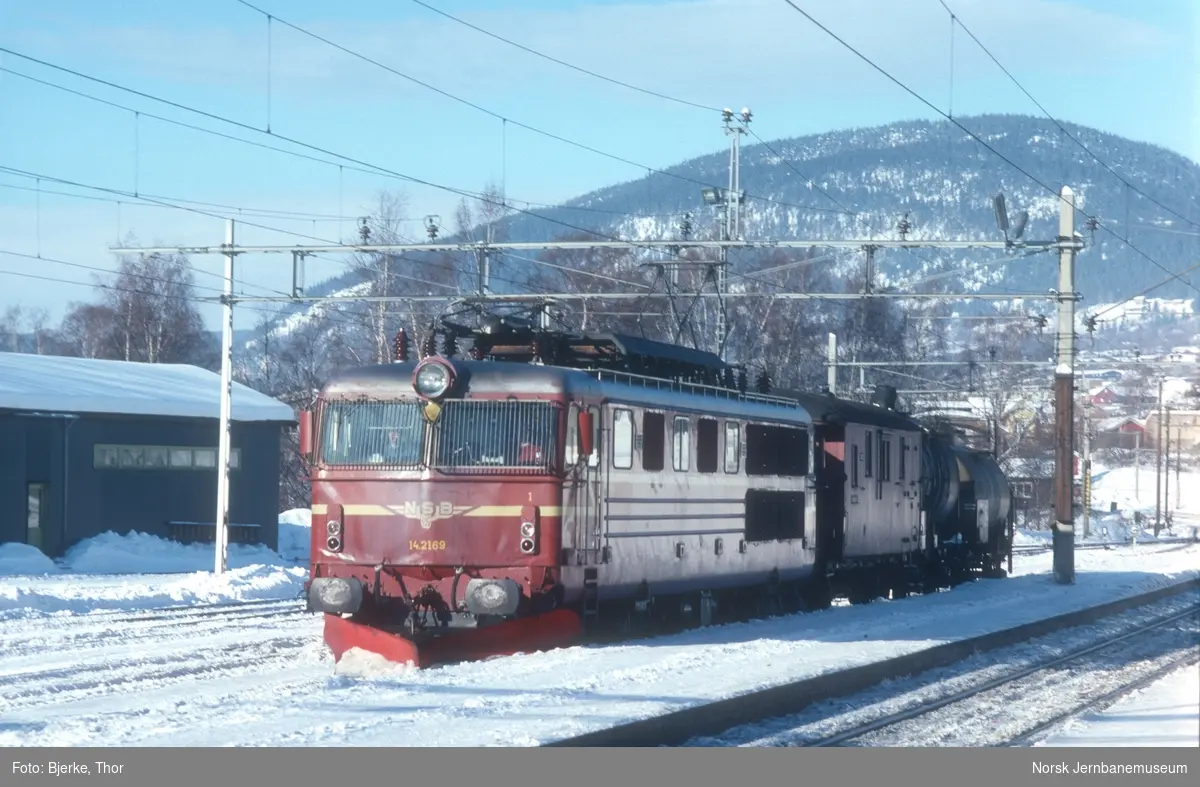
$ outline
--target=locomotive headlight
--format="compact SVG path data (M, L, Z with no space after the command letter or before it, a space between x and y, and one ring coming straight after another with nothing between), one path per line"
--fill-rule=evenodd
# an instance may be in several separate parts
M500 608L505 602L507 598L504 588L495 584L489 584L479 587L475 592L474 597L482 609L493 610Z
M452 380L450 370L445 366L439 363L425 363L415 372L413 384L417 393L428 398L436 398L445 394L451 385Z
M342 528L341 523L336 520L330 520L327 524L327 533L331 536L336 536L340 535Z
M535 525L531 522L522 522L520 531L523 538L529 539L534 537L535 533Z
M470 613L474 615L512 615L518 610L522 592L516 582L508 578L485 579L475 578L468 581L464 600Z

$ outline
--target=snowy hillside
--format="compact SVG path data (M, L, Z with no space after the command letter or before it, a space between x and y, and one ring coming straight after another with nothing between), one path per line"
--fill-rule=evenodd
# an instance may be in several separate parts
M1028 238L1050 238L1056 234L1057 208L1053 195L947 122L912 121L742 146L742 184L749 196L744 235L749 238L827 238L896 237L895 225L907 212L913 239L998 239L991 199L999 190L1006 193L1010 211L1029 210ZM1200 234L1188 234L1189 225L1126 186L1048 120L1023 116L994 115L958 119L996 150L1047 185L1069 184L1076 190L1081 208L1171 270L1178 271L1200 256ZM536 216L516 212L502 230L509 239L537 241L578 233L572 226L607 236L640 239L677 237L682 214L691 211L697 238L712 235L716 217L700 198L700 183L727 185L728 151L723 150L669 167L665 171L583 195L556 209L530 209ZM1187 217L1200 222L1200 165L1164 149L1083 127L1064 124L1075 137L1140 190ZM1110 233L1100 230L1079 265L1077 282L1090 304L1123 299L1164 279L1167 275ZM1024 261L980 266L960 282L973 291L990 284L1018 291L1044 291L1055 284L1055 264L1046 256ZM881 260L880 275L897 283L968 261L996 260L997 252L948 253L925 251L891 253ZM1196 291L1178 280L1155 291L1155 297L1191 299ZM351 273L312 291L341 290L356 284ZM841 267L862 264L852 255L842 255ZM519 270L521 260L504 260L505 269ZM1079 230L1092 241L1081 216Z

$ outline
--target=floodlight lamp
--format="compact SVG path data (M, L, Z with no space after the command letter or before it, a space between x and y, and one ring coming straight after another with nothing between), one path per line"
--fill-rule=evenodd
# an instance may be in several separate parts
M750 123L752 116L752 114L748 107L743 107L741 114L742 121L745 123Z
M722 190L716 187L705 187L701 189L702 197L705 203L711 205L719 205L723 203L723 197Z

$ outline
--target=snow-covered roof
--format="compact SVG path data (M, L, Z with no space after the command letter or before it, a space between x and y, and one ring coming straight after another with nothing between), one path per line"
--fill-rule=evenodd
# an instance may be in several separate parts
M1096 422L1096 427L1097 431L1110 431L1118 429L1127 424L1132 424L1144 428L1146 422L1133 416L1118 416L1101 420Z
M99 413L180 417L220 418L221 376L195 366L176 364L156 364L15 353L0 353L0 409L73 413ZM233 386L231 416L233 421L295 421L291 406L235 382Z

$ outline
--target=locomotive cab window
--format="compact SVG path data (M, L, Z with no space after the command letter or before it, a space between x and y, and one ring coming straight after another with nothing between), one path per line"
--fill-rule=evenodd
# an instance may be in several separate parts
M613 460L613 467L617 469L628 469L632 468L633 442L633 412L628 409L621 408L613 411L612 450Z
M655 472L663 470L665 465L665 453L666 431L665 414L647 411L643 413L642 420L642 470Z
M676 416L673 423L673 467L675 471L685 472L690 470L690 418L682 416Z
M697 427L697 471L704 473L715 473L718 467L719 443L718 421L708 418L700 418Z

